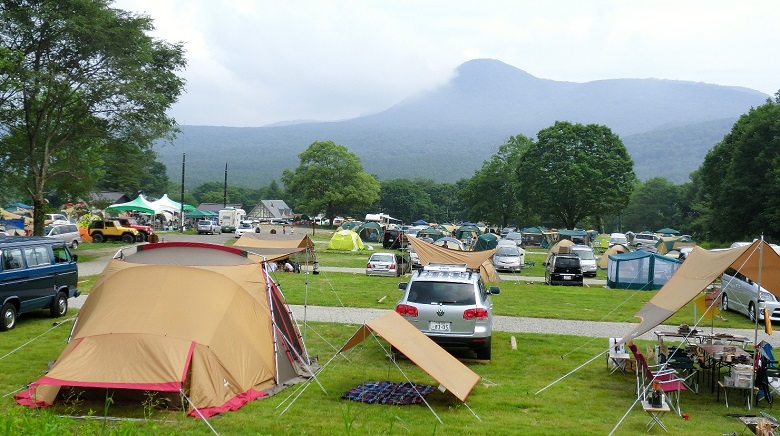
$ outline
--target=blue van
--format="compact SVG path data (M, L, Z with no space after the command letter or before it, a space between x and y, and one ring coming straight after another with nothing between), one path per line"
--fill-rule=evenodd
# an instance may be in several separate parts
M19 315L34 310L49 309L52 317L60 317L66 315L68 308L68 299L79 296L81 292L77 289L78 273L76 262L77 256L70 253L64 241L43 237L0 236L0 303L2 307L0 314L0 331L6 331L14 328Z

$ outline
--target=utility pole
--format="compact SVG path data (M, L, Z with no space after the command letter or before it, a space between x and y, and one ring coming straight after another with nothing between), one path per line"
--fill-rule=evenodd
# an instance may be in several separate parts
M180 224L179 229L183 234L184 228L184 191L185 169L186 153L183 153L182 168L181 192L180 218Z

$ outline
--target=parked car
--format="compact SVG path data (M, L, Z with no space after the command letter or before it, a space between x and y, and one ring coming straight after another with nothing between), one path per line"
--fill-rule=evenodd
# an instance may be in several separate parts
M248 233L255 233L256 231L255 227L253 226L251 222L243 222L239 224L234 233L235 238L240 238L243 234Z
M0 305L0 331L6 331L15 328L18 315L40 309L49 309L51 317L61 317L67 314L69 298L77 297L81 294L77 287L78 279L77 256L71 254L63 241L42 237L24 237L2 236L0 242Z
M478 271L470 271L464 263L459 265L431 263L412 274L409 283L400 283L398 288L405 292L394 309L424 334L443 347L468 347L476 353L478 359L491 360L491 343L493 320L491 295L500 294L500 289L495 286L486 288Z
M587 277L595 277L597 273L597 267L596 258L593 249L586 245L574 245L569 247L570 251L578 256L580 259L583 275Z
M499 246L496 252L493 256L493 265L496 270L501 271L520 272L524 266L524 261L525 251L515 245L510 246Z
M404 231L400 230L390 229L386 229L383 233L382 240L382 244L384 249L402 249L408 247L408 239Z
M628 240L626 235L622 233L611 233L609 238L608 247L612 247L614 245L621 245L628 246Z
M153 228L151 226L139 224L134 218L116 218L117 222L118 220L122 226L133 228L137 230L141 236L141 241L148 241L150 236L154 234Z
M411 261L411 265L412 269L419 268L422 266L420 262L418 254L416 252L412 246L408 246L408 253Z
M522 233L518 232L509 232L509 233L502 237L502 239L514 241L516 245L517 246L521 246L523 242Z
M104 220L95 220L90 223L88 227L88 232L94 243L99 243L111 240L120 240L125 243L129 244L141 240L141 234L135 229L122 226L119 221L112 219L106 219Z
M768 308L771 321L780 321L780 301L771 293L762 287L761 288L754 282L742 274L732 268L728 268L722 275L721 280L721 308L724 310L729 310L738 312L748 316L751 320L755 320L756 312L758 308L758 320L764 322L764 308Z
M549 285L566 285L583 286L583 276L580 258L574 254L553 254L545 266L545 282Z
M75 224L52 224L44 227L43 236L60 240L66 243L71 248L76 249L82 241L82 238L78 228Z
M411 272L411 259L406 255L387 252L380 252L378 253L373 253L368 260L366 266L366 276L399 276Z
M221 226L213 221L209 220L199 220L197 224L197 230L198 234L221 234Z
M633 239L630 244L638 249L642 247L655 247L660 238L658 235L650 233L639 233L634 235Z

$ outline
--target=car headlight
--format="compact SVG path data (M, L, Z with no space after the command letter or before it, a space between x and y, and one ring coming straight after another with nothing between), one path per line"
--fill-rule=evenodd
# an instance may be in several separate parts
M766 301L774 302L777 301L774 295L767 291L761 289L760 294L760 299Z

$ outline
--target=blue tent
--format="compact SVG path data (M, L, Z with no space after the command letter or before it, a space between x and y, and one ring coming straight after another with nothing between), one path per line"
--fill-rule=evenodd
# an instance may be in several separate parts
M658 290L670 279L682 262L665 256L641 250L632 252L609 255L607 269L607 284L609 288L646 290Z
M416 226L427 226L430 224L424 220L420 219L411 223L411 225Z
M34 206L27 205L23 203L19 202L15 202L17 203L10 204L5 206L5 209L19 208L24 209L32 210Z

